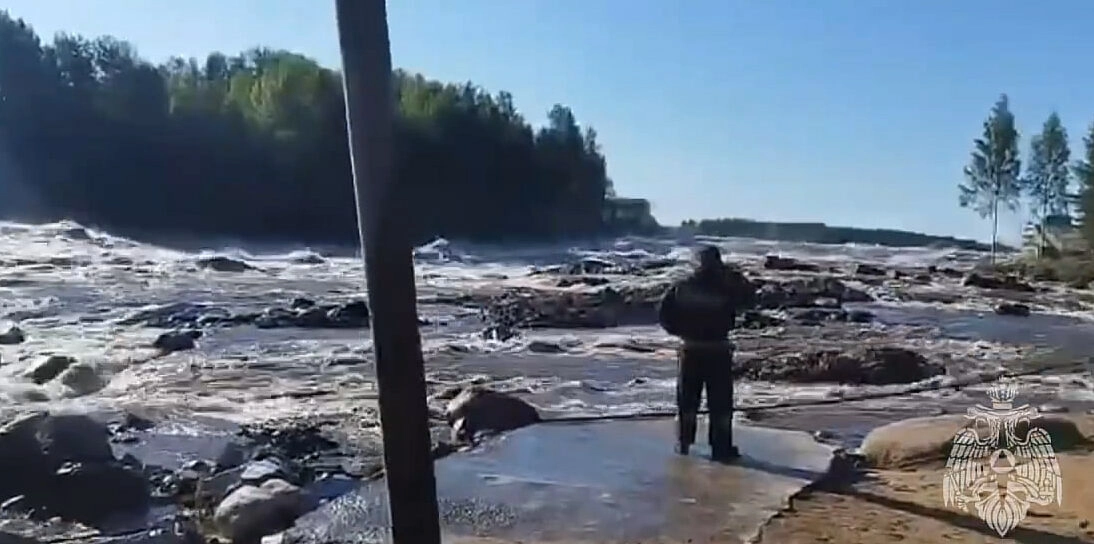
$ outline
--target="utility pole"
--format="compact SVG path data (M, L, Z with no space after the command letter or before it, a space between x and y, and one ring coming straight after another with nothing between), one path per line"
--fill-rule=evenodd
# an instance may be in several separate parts
M336 0L336 13L343 68L343 84L359 229L366 274L376 372L393 543L400 544L440 544L441 540L426 399L423 358L418 327L412 249L406 218L411 217L406 191L395 182L393 168L392 120L395 107L391 77L392 70L385 0Z

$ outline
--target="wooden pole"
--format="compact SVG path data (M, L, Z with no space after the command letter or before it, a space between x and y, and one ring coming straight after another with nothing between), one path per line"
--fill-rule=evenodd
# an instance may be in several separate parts
M384 0L336 0L336 13L343 68L343 80L359 230L366 274L376 370L393 543L400 544L441 544L423 365L418 326L411 242L407 228L408 195L396 183L393 176L392 121L395 105L392 94L390 46Z

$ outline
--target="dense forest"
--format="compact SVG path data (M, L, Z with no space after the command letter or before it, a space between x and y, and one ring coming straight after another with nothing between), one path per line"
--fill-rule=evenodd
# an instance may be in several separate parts
M904 247L936 246L978 250L984 250L991 247L977 241L944 236L938 236L893 229L872 229L849 227L830 226L823 223L801 222L768 222L739 218L724 218L720 219L689 220L682 222L681 229L701 235L735 237L826 244L844 244L848 243Z
M28 24L0 10L0 214L18 219L47 220L63 217L128 233L337 242L357 239L340 74L296 53L258 48L235 56L213 53L202 60L176 58L158 66L141 59L128 43L109 37L91 39L62 34L45 44ZM473 84L444 84L398 70L394 78L397 113L395 131L399 186L416 204L416 239L440 236L473 239L538 239L589 235L607 232L605 199L614 193L594 128L580 125L566 106L554 105L543 128L533 128L516 109L508 92L490 94Z

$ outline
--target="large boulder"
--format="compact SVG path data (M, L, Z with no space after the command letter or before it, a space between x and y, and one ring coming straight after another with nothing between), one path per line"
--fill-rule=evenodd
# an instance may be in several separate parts
M857 385L885 385L917 382L944 373L946 369L940 364L931 362L916 352L898 347L869 347L849 351L831 350L811 350L770 359L742 359L735 362L735 374L746 379L762 381L776 381L802 383L835 383Z
M263 537L277 533L289 528L297 518L308 511L309 507L307 497L299 487L276 478L267 480L260 485L244 485L231 492L216 507L213 518L218 532L227 537L235 544L258 544Z
M84 415L37 412L19 417L0 428L0 501L21 495L27 508L39 514L92 524L119 512L141 510L149 505L150 491L142 472L116 461L109 443L109 433L106 426Z
M950 453L955 435L963 428L973 423L962 415L938 416L914 418L885 425L871 431L863 441L861 451L868 465L880 469L899 469L944 463ZM1032 425L1045 429L1051 437L1054 451L1059 452L1089 445L1094 423L1090 417L1070 417L1053 415L1034 419Z
M537 423L542 420L535 407L516 397L479 386L472 386L462 391L446 405L445 418L452 427L454 441L469 441L482 434L490 434L508 431Z

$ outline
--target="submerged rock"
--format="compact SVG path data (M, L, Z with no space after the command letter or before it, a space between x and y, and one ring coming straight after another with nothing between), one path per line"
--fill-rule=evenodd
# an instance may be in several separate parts
M998 290L1006 290L1022 292L1034 292L1035 288L1029 284L1013 276L1007 276L999 277L987 275L982 275L974 272L967 275L961 283L965 286L978 287L978 288Z
M762 381L779 381L801 383L820 383L825 382L854 385L881 385L911 383L945 373L943 365L931 362L916 352L899 347L872 347L848 351L832 350L816 350L770 359L746 359L734 362L735 374L747 379Z
M63 355L51 355L41 360L27 369L24 373L24 376L39 385L45 384L58 376L76 362L75 358Z
M777 317L755 310L748 310L739 315L737 323L739 328L752 329L759 329L779 326L783 324L783 320Z
M1001 303L994 308L994 312L999 315L1006 315L1022 317L1027 317L1031 315L1031 310L1028 305L1017 303Z
M192 349L196 346L196 340L202 336L202 332L197 330L188 330L190 331L172 332L166 333L159 335L152 345L154 348L158 349L164 354Z
M0 345L13 345L23 343L26 339L26 334L18 326L12 325L6 330L0 333Z
M864 263L860 263L855 266L855 275L866 276L886 276L886 270L878 266ZM899 271L894 271L894 276L898 277Z
M480 386L475 386L465 389L449 402L445 410L445 418L452 427L454 441L470 441L480 434L491 434L513 430L540 422L541 418L535 407L518 398Z
M820 271L820 267L814 264L801 262L796 259L774 255L766 255L763 266L767 270L800 271L816 272Z
M219 272L231 272L236 273L254 270L258 270L258 268L243 261L223 256L214 256L212 257L205 257L198 259L196 263L198 267Z
M91 394L104 388L106 383L100 375L96 366L86 363L76 363L71 365L61 373L59 378L60 382L68 388L74 396L83 396Z

